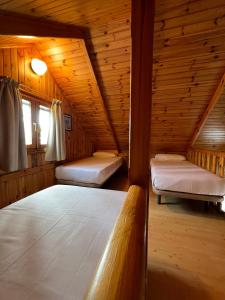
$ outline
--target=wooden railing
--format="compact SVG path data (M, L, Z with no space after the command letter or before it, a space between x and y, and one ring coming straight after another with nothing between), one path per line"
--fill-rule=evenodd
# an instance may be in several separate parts
M120 300L139 299L144 298L145 268L146 258L146 246L145 242L146 236L146 217L147 208L144 190L138 186L133 185L129 189L128 194L121 212L118 218L108 243L104 254L102 258L91 286L86 299L91 300Z
M189 161L209 171L222 177L225 177L225 152L197 149L189 149L187 153L187 157Z

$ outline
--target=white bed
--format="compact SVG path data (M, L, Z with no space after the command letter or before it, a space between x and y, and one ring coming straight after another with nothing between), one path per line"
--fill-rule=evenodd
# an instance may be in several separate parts
M222 202L225 194L225 179L220 177L201 168L185 160L183 161L162 160L152 159L151 162L151 174L153 190L159 195L172 195L179 196L185 198L195 199L209 201L218 202Z
M94 156L83 159L60 166L56 167L56 178L58 183L69 184L83 186L98 187L102 186L107 179L122 165L122 158L117 156L111 157Z
M0 299L26 300L24 299L62 300L83 299L92 280L118 215L124 202L127 192L94 189L81 187L56 185L26 198L0 210Z

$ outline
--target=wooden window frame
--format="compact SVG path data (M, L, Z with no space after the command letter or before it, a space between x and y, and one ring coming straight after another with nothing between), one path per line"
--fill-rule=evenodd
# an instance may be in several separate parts
M38 153L39 152L45 152L46 144L45 145L41 145L40 141L40 137L39 112L39 106L41 105L49 108L50 110L51 104L51 103L47 101L36 96L31 95L26 93L27 92L22 91L21 94L21 99L29 101L31 104L31 112L32 132L32 144L30 145L26 145L28 153L32 153L34 155ZM32 163L32 167L35 167L37 164L37 162L35 163L36 162Z

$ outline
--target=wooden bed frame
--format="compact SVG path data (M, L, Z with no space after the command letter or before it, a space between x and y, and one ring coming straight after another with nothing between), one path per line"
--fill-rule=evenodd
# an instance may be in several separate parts
M89 291L86 297L87 300L112 299L144 299L145 267L146 258L145 253L145 231L146 233L147 204L144 190L141 187L133 185L129 189L127 197L109 240Z

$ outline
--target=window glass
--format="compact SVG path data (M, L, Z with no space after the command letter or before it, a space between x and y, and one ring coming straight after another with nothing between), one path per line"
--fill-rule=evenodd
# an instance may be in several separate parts
M32 125L31 108L31 102L23 99L22 101L23 119L24 123L25 137L26 145L32 145Z
M47 107L40 105L39 108L39 117L40 135L40 144L42 145L46 145L47 143L49 129L50 121L50 109Z

